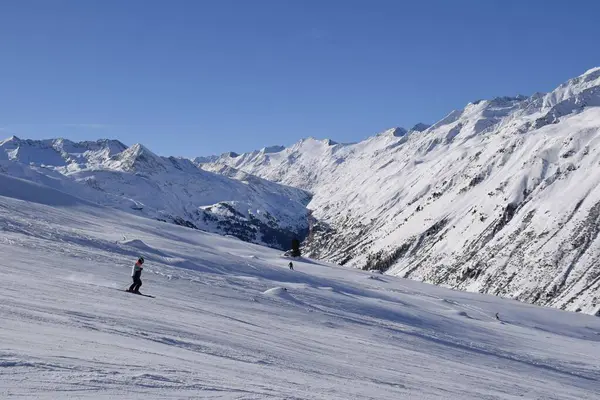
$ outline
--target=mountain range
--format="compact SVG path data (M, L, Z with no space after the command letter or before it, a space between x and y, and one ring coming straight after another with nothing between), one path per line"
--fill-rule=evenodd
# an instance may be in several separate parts
M302 239L305 255L355 268L373 270L461 290L494 294L532 303L593 314L600 314L600 141L600 68L594 68L549 92L473 101L431 125L420 123L410 129L393 128L354 144L307 138L289 147L273 146L249 153L199 157L193 160L158 156L139 143L129 147L116 140L76 143L63 139L36 141L13 137L0 142L0 173L30 180L90 201L141 215L285 250L293 238Z
M394 128L357 143L347 144L309 138L276 152L264 150L239 155L228 153L201 164L204 169L211 171L227 166L276 182L310 191L314 195L308 206L315 221L304 244L305 250L311 256L357 268L382 270L387 273L462 290L490 293L533 303L596 314L600 306L600 188L600 68L595 68L561 85L550 93L537 93L531 96L501 97L469 103L464 109L453 111L433 125L418 124L411 129Z
M308 212L306 205L312 197L308 192L268 181L239 171L226 176L226 167L218 174L201 170L189 159L158 156L142 145L136 144L129 147L118 141L108 140L76 143L63 139L35 141L13 137L0 142L0 173L37 182L99 204L113 207L145 216L215 233L235 236L244 240L286 250L294 238L304 238L308 231Z

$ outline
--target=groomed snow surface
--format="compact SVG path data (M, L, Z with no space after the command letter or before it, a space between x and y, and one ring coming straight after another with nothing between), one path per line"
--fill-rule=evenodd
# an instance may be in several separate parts
M112 209L101 207L37 184L0 174L0 398L82 399L353 399L600 399L600 318L529 305L497 297L454 291L409 280L305 260L294 260L295 271L289 270L281 252L236 240L139 217ZM130 283L131 264L139 254L145 257L142 292L157 296L150 299L121 291Z

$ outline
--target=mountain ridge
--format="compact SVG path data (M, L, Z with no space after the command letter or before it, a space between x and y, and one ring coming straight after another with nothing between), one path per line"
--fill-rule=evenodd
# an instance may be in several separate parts
M244 154L233 153L194 159L158 156L139 143L128 147L119 141L103 140L75 143L65 139L34 141L12 137L0 142L0 173L27 179L86 199L181 225L239 237L244 240L282 248L294 237L305 237L304 250L310 256L352 267L371 269L462 290L489 293L538 304L594 314L600 313L600 228L600 100L600 67L565 82L549 93L501 97L469 103L462 109L452 111L432 125L418 124L409 130L395 127L356 143L338 143L332 140L307 137L289 147L272 146Z
M305 242L305 250L312 256L354 267L381 269L393 274L463 290L479 291L570 310L597 313L600 309L600 298L596 293L600 286L600 241L596 227L600 199L600 68L595 68L565 82L549 93L501 97L469 103L462 110L455 110L425 129L407 131L394 128L354 144L329 146L316 139L304 139L277 153L265 154L254 152L241 154L234 158L223 156L201 167L211 171L224 164L273 181L311 191L314 195L308 206L317 221Z
M199 169L190 159L158 156L140 143L128 147L119 141L104 139L95 141L75 142L62 138L41 140L23 140L14 136L0 142L0 173L32 181L75 196L85 200L189 227L238 237L244 240L283 249L288 249L293 238L304 238L308 229L308 211L305 207L310 196L307 192L243 174L216 174Z

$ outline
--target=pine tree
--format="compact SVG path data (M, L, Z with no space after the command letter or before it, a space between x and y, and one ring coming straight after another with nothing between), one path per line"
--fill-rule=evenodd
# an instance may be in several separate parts
M300 247L300 242L298 239L294 238L292 241L292 254L291 252L292 257L299 257L301 256Z

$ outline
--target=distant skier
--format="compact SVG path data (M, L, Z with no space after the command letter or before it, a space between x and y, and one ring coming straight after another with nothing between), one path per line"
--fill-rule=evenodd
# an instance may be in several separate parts
M293 263L290 261L288 265L290 270L291 270L295 269L293 267Z
M143 257L139 257L139 258L132 268L132 273L133 283L129 288L127 291L133 293L140 294L139 289L142 286L141 275L143 268L142 266L144 262L144 258Z

